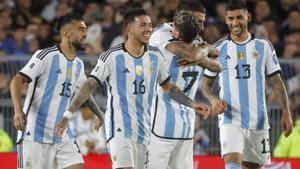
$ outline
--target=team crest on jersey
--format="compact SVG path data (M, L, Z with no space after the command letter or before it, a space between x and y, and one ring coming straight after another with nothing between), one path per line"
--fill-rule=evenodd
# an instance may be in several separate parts
M135 67L136 71L137 76L138 75L142 75L143 71L143 67L140 65L138 65Z
M29 160L28 159L25 163L25 169L32 169L32 162Z
M67 69L67 76L72 76L72 69Z
M245 53L243 52L238 52L238 59L242 60L243 59L245 58Z
M149 66L149 70L148 70L151 75L154 71L154 67L153 62L150 62Z
M255 50L254 50L252 54L252 57L256 59L259 57L259 52Z

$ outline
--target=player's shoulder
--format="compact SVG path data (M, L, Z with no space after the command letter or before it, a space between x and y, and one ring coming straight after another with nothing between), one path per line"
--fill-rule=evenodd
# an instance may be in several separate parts
M49 56L54 54L55 53L59 52L59 50L58 46L54 45L56 46L49 47L42 49L37 50L33 55L33 57L35 57L40 60L44 60L43 59L48 57Z
M224 36L213 44L215 45L213 46L217 47L222 45L229 40L229 35L226 35Z
M109 50L103 51L100 55L99 60L103 61L104 62L108 61L107 60L110 56L114 56L115 54L121 52L119 51L123 51L123 43L118 45L117 45L108 49Z
M274 46L273 45L269 39L263 36L254 35L254 39L266 44L270 47L272 51L274 50Z

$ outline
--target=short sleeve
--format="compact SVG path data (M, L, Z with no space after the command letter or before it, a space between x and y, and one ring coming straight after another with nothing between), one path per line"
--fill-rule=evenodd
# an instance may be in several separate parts
M109 59L105 59L107 58L103 56L107 53L105 52L103 52L100 56L98 60L97 64L93 70L92 71L90 75L90 77L95 78L101 85L110 75L109 63Z
M166 24L163 24L157 27L151 35L149 42L149 45L152 46L156 47L160 47L164 42L173 38L172 35L172 28L169 24L165 23Z
M80 67L80 70L78 80L76 81L75 88L75 93L78 89L79 91L79 89L82 85L87 79L85 72L84 63L82 61L78 61L78 64L81 64L76 67Z
M159 68L157 80L160 85L161 86L162 86L168 82L171 78L169 74L169 73L166 68L167 68L166 63L161 53L158 57L159 57Z
M22 76L26 78L29 83L34 79L39 76L40 76L44 69L44 68L43 64L47 58L41 59L37 57L42 50L38 50L33 54L31 58L28 62L18 73L22 75Z
M267 75L271 75L277 73L278 71L279 73L281 69L280 66L277 56L276 52L272 45L269 43L267 43L266 48L266 53L267 57L266 64L266 69Z

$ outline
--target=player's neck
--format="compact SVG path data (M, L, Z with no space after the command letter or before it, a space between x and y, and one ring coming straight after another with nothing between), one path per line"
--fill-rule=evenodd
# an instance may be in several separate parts
M250 32L246 31L244 32L239 36L234 35L232 34L230 35L232 40L239 43L246 41L248 37L249 33Z
M61 51L67 59L72 60L74 60L77 54L77 52L76 48L72 45L64 41L62 41L59 45Z
M125 47L129 54L133 56L134 57L140 57L142 54L143 56L144 50L145 45L139 42L132 40L128 39L125 43Z

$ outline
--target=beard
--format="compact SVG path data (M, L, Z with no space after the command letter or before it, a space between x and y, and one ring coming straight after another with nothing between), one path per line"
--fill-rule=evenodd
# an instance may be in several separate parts
M78 50L82 50L81 51L85 50L85 45L79 42L80 41L76 41L71 44Z

